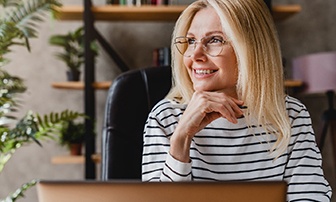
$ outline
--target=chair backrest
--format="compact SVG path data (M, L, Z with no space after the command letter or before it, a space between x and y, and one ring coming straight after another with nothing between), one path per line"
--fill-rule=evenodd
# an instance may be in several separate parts
M102 149L101 176L102 180L117 179L141 179L141 168L143 145L143 130L148 114L154 105L160 100L164 98L171 88L171 67L153 67L149 68L129 71L118 76L114 81L108 92L105 110L105 115L102 136Z

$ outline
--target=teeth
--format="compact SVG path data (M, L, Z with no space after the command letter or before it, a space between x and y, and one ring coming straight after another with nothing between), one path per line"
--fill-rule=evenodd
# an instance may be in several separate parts
M198 74L210 74L216 71L212 70L196 70L194 71Z

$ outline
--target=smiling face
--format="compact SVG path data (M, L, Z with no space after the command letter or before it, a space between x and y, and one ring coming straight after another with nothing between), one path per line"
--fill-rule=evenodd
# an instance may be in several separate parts
M184 57L183 61L187 69L189 75L193 83L193 87L195 91L221 91L233 97L237 98L236 90L236 86L238 75L237 60L233 49L229 42L228 42L223 45L223 49L218 56L211 56L204 51L201 44L197 43L196 47L190 57ZM213 36L220 39L227 40L226 36L222 28L220 20L218 16L212 8L205 8L198 11L194 17L190 27L187 33L187 37L192 38L196 41L200 41L203 37Z

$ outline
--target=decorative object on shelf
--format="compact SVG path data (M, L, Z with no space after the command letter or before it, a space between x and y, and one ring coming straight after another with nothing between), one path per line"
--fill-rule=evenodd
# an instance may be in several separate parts
M132 6L136 6L153 5L167 5L172 4L172 1L170 0L106 0L106 4L123 5Z
M21 78L14 76L3 70L3 67L11 61L5 57L7 53L11 52L11 46L16 45L23 46L30 50L29 38L37 38L37 31L36 29L37 23L43 21L43 15L50 12L53 16L57 14L55 8L62 5L56 0L8 0L6 1L0 1L0 8L1 12L0 19L0 87L1 91L0 96L0 174L4 167L18 149L23 146L31 143L35 143L41 145L40 141L42 140L55 138L54 134L60 129L59 125L64 121L74 120L84 115L82 114L68 110L58 113L52 113L48 115L41 116L36 113L29 112L15 124L17 118L12 113L18 110L19 104L16 99L18 95L25 92L26 87ZM14 192L1 201L2 202L13 202L23 197L25 191L36 184L35 180L24 184Z
M59 143L63 146L67 146L69 150L71 155L81 155L82 153L82 146L84 141L85 135L85 127L84 123L76 123L73 121L63 122L59 138Z
M153 66L158 66L156 67L165 66L170 66L171 64L171 52L170 47L160 47L162 48L157 48L153 50Z
M119 4L119 0L106 0L106 4L113 4L118 5Z
M54 46L57 46L63 48L63 52L56 54L56 57L65 63L68 68L67 75L67 81L80 81L80 73L81 73L80 69L84 62L85 61L84 56L84 27L80 27L74 31L71 31L66 34L62 35L63 34L52 35L49 39L49 43ZM94 41L91 45L91 49L96 57L98 54L98 46Z
M336 52L322 52L320 53L310 54L298 57L293 59L293 63L292 67L293 71L293 78L301 80L304 82L304 87L303 91L306 93L318 93L325 92L329 90L336 90Z

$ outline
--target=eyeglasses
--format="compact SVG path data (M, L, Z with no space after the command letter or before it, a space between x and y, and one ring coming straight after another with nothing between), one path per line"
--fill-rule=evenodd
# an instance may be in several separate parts
M174 41L174 43L179 53L186 57L190 57L193 53L196 48L198 43L202 43L202 48L206 54L210 56L215 57L219 55L223 49L223 46L228 42L221 37L222 36L208 36L203 38L199 41L194 40L196 38L180 36L182 37L176 37Z

